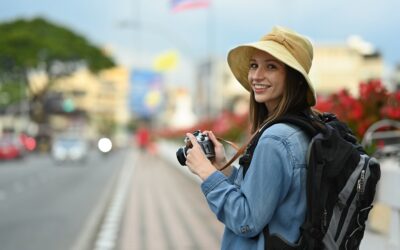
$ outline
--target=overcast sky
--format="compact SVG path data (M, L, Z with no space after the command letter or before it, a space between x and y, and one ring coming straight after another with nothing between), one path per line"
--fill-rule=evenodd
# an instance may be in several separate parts
M195 63L204 58L211 52L224 58L230 48L238 44L257 40L271 29L274 24L291 28L310 37L314 43L344 43L349 36L358 35L375 46L382 54L386 64L392 66L400 61L400 0L256 0L212 0L211 8L192 10L176 13L170 11L169 0L13 0L0 0L0 21L8 21L16 18L42 16L52 21L68 27L85 36L92 42L100 46L104 46L111 50L115 58L119 63L127 65L149 65L156 55L170 49L180 50L182 60L180 64L188 64Z

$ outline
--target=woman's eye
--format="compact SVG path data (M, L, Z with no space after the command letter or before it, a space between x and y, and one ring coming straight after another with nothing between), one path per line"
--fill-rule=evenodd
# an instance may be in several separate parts
M255 63L250 63L249 68L252 69L256 69L258 65Z
M268 64L267 67L269 69L276 69L277 68L276 65L272 64Z

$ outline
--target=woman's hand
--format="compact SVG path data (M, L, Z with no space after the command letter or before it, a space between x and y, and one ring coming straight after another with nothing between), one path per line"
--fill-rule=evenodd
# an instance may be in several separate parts
M208 136L210 138L214 145L215 155L215 159L213 160L213 164L219 169L221 169L227 162L225 150L223 144L221 143L220 142L213 133L212 131L204 131Z
M190 140L192 144L192 148L188 149L186 156L186 164L193 173L197 175L203 180L204 180L214 172L217 171L216 169L208 159L204 153L203 150L192 133L187 133L186 135Z

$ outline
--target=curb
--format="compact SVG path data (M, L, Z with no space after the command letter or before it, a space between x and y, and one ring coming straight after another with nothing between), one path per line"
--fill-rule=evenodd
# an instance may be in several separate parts
M93 248L94 242L96 238L100 226L108 207L108 205L111 201L114 195L118 179L123 169L123 166L119 171L115 172L111 180L108 184L96 205L94 211L90 215L85 224L83 228L79 233L80 237L78 239L70 249L71 250L87 250Z

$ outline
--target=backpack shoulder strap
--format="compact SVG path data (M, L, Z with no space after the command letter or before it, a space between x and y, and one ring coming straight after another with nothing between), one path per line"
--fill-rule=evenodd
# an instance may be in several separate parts
M255 148L257 145L260 138L264 131L273 125L279 123L285 123L294 125L298 127L307 134L310 138L316 135L320 131L324 128L323 123L319 118L312 116L307 115L307 114L303 112L296 114L287 114L271 122L266 124L258 130L256 134L248 145L244 154L239 160L239 164L243 167L243 175L244 177L250 165Z
M277 120L278 123L286 123L294 125L298 127L303 131L310 137L312 137L316 135L321 129L323 129L321 121L316 119L315 117L311 117L307 116L304 114L288 114Z

